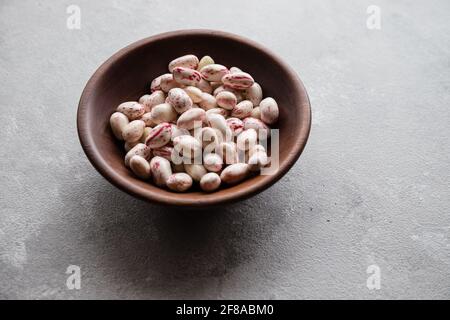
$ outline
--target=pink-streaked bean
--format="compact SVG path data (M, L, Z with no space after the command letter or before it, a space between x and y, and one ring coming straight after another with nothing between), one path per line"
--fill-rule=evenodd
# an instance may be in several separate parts
M130 168L133 172L134 174L140 178L145 180L150 178L151 174L150 165L148 161L144 158L140 156L136 155L135 155L131 157L130 162Z
M127 116L130 121L135 120L141 117L145 112L145 107L139 103L134 101L129 101L127 102L122 103L117 107L117 111L122 113Z
M230 72L229 71L225 66L218 64L210 64L205 66L199 71L204 79L211 82L220 82L223 77Z
M219 93L218 93L216 97L217 104L221 107L227 110L233 110L237 103L237 99L235 95L231 92L227 91L223 91Z
M246 89L245 89L244 93L247 99L251 101L252 102L254 106L258 106L260 103L263 97L263 94L261 86L258 83L254 82L253 85Z
M122 133L125 127L129 124L129 120L127 116L124 114L120 112L116 112L111 115L110 119L110 123L111 129L115 137L119 140L123 140L123 138Z
M174 88L169 91L166 101L168 103L170 103L177 113L182 113L192 108L193 102L191 98L189 96L184 90L185 89L178 88Z
M152 92L152 94L148 95L149 94L144 95L139 99L139 103L143 105L146 113L151 111L152 108L157 105L165 102L165 95L163 91L159 90Z
M173 152L173 147L166 145L164 146L159 148L153 149L152 150L154 156L159 156L171 161L171 157Z
M237 72L233 73L230 73L224 76L223 76L222 80L223 84L230 87L234 89L245 89L250 87L253 85L254 81L250 74L243 72Z
M200 186L203 191L208 192L212 192L216 190L220 187L221 183L221 181L220 177L217 173L211 172L209 172L202 177L200 181Z
M160 83L160 90L161 90L167 93L168 92L173 88L177 87L178 85L178 84L175 80L172 74L168 73L161 76Z
M199 71L204 67L208 65L214 64L214 60L209 56L205 56L201 58L198 64L197 70L199 70Z
M196 104L202 101L202 90L197 87L191 86L187 86L187 87L183 89L188 95L191 98L192 102Z
M166 186L166 182L169 177L172 173L170 162L166 159L162 157L156 156L152 158L150 162L151 174L156 185L162 187L162 186Z
M201 127L203 123L204 123L206 118L206 111L200 108L193 108L189 110L188 110L182 114L181 115L178 119L177 122L177 126L180 128L189 130L193 129L197 127Z
M176 121L177 117L177 113L170 103L164 103L153 107L151 112L150 113L151 115L151 119L154 123L159 124L165 122L172 122Z
M153 148L158 148L163 146L170 142L171 138L171 124L166 122L165 122L158 125L152 129L147 138L145 142L146 145L150 148L155 149Z
M192 186L193 182L191 176L186 173L182 172L178 173L176 173L169 176L166 182L168 188L174 191L179 192L184 192L186 191Z
M233 110L231 112L231 116L234 117L241 119L243 119L251 115L251 113L253 109L253 103L249 100L245 100L240 102L233 108Z
M171 61L168 66L169 72L172 72L174 68L179 67L183 67L193 69L197 69L199 62L198 58L194 55L190 54L189 55L185 55L177 58Z
M205 168L206 169L211 172L219 172L222 168L223 164L223 160L221 156L215 153L209 153L203 156L203 164Z
M222 181L228 184L234 184L239 182L246 178L249 172L249 165L245 163L234 163L236 164L232 164L227 167L221 172L220 177Z
M244 124L242 120L238 118L233 117L231 118L226 119L227 124L230 128L234 137L238 136L244 129Z
M197 71L193 69L181 67L175 67L172 72L174 78L177 83L189 86L194 86L198 85L198 84L202 78L201 74Z
M277 103L273 98L269 97L264 99L260 102L259 108L260 106L261 119L264 123L269 124L269 125L275 123L278 119L279 115L279 111Z
M205 169L203 165L199 164L184 164L184 166L186 173L190 175L194 181L199 182L204 175L207 174L207 170Z
M203 79L201 79L197 85L197 86L202 92L210 94L213 92L213 89L209 82Z
M128 142L130 142L139 141L144 131L145 126L145 122L141 120L134 120L130 122L123 128L122 135L123 139Z
M146 146L145 144L139 143L136 145L130 150L127 153L124 161L126 166L129 167L129 163L132 157L132 156L137 155L142 157L147 160L151 159L152 152L151 154L151 149Z

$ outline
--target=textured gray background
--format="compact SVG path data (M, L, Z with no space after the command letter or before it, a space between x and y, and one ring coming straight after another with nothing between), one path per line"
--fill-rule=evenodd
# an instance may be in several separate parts
M204 1L194 7L185 1L22 1L0 0L0 129L2 156L0 160L0 298L52 299L57 298L285 298L289 299L330 298L419 298L450 299L449 134L450 42L449 1L358 1L216 1ZM274 50L298 72L309 92L313 108L313 125L310 139L303 155L287 176L267 191L249 200L213 211L193 212L170 210L139 201L119 191L102 178L88 162L80 146L76 132L76 108L83 87L94 70L114 52L136 40L162 32L184 28L214 28L247 36ZM78 291L67 290L65 269L73 263L82 269L82 288ZM366 29L367 7L373 3L382 8L382 27L380 31ZM81 30L67 30L66 6L74 3L81 7ZM381 289L371 291L366 286L366 269L371 263L381 267Z

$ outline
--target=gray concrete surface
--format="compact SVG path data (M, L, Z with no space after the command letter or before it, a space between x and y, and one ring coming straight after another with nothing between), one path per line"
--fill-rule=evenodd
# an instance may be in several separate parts
M202 5L190 6L186 1L24 1L0 0L0 130L2 155L0 159L0 298L50 299L109 298L129 299L210 298L310 299L314 298L389 299L450 299L449 137L450 133L450 25L448 19L450 1L440 1L287 1L201 1ZM252 199L211 212L188 212L165 209L139 201L119 191L102 178L88 162L78 142L75 119L78 100L85 83L97 67L115 51L136 40L162 32L184 28L214 28L247 36L273 49L298 71L310 94L314 118L311 136L305 152L289 174L273 187ZM81 266L81 290L67 290L65 271L70 264ZM81 9L81 30L66 29L66 7L76 3ZM381 7L381 31L366 28L367 7L373 4ZM380 290L370 290L366 285L369 265L379 266L381 274Z

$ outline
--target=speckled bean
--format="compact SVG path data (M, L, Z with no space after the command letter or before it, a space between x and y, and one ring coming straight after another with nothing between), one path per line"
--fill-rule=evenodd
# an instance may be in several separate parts
M237 103L237 99L235 95L231 92L227 91L223 91L219 93L218 93L216 97L217 104L221 107L227 110L233 110Z
M188 110L182 114L181 115L178 119L177 122L177 126L180 128L189 130L193 129L197 127L201 127L206 118L206 111L200 108L191 108L193 109Z
M260 145L255 146L249 150L249 158L248 162L250 171L257 171L261 168L267 165L269 162L266 151L265 151L264 147Z
M130 162L130 168L133 172L134 174L140 178L145 180L150 178L151 174L150 165L148 161L144 158L140 156L136 155L135 155L131 157Z
M247 129L249 130L244 130L237 138L237 148L240 150L247 150L257 144L257 134L256 130L252 129Z
M206 111L206 116L208 116L210 114L219 114L225 117L229 116L230 112L231 111L221 108L213 108Z
M178 173L176 173L169 176L166 182L168 188L174 191L179 192L184 192L186 191L192 186L193 182L191 176L186 173L182 172Z
M129 120L127 116L124 114L120 112L116 112L111 115L110 120L110 125L113 133L116 138L120 140L124 140L123 139L122 133L125 127L129 124Z
M209 127L205 127L200 129L202 130L198 130L198 134L196 137L202 144L203 148L206 149L208 145L213 144L210 148L214 149L218 144L222 142L221 137L222 139L222 134L216 129Z
M156 156L152 158L150 162L151 174L156 185L161 187L166 185L166 182L169 177L172 173L170 162L166 159L160 156Z
M161 90L167 93L168 92L173 88L177 87L178 85L178 84L175 80L172 74L168 73L161 76L160 83L160 90Z
M150 148L148 148L145 144L139 143L138 144L134 146L131 150L129 150L125 156L125 160L124 161L126 166L129 167L129 163L133 155L138 155L146 159L146 160L150 159L150 158L152 154Z
M146 145L150 148L158 148L163 146L167 144L171 139L171 126L169 123L165 122L158 125L152 129L147 138L145 142Z
M231 112L231 116L234 117L241 119L245 118L251 115L251 113L253 109L253 103L249 100L245 100L243 101L242 101L235 106Z
M223 170L220 175L221 180L226 183L230 184L234 184L239 182L246 178L249 172L249 165L244 163L236 163L231 165L230 165Z
M182 136L175 137L173 141L174 147L175 152L176 152L185 158L193 158L201 155L202 151L202 145L199 140L189 135L182 135Z
M193 69L181 67L175 67L172 72L174 78L177 83L189 86L194 86L198 85L198 84L202 78L201 74L197 71Z
M173 124L171 124L171 128L172 132L171 137L172 142L177 136L186 135L190 135L189 131L186 129L179 128L177 125Z
M189 54L177 58L171 61L168 66L169 72L172 72L174 68L179 67L183 67L193 69L197 69L199 62L198 58L195 55Z
M192 108L193 104L192 100L189 96L183 89L179 88L174 88L169 91L166 101L168 103L170 103L177 113L182 113Z
M250 74L243 72L237 72L233 73L229 73L224 76L223 76L222 80L223 84L230 87L234 89L245 89L250 87L253 85L254 81Z
M145 125L144 121L140 120L134 120L130 122L123 128L122 136L125 141L130 142L138 141L141 137L144 131Z
M208 192L212 192L216 190L220 187L221 181L220 177L217 173L211 172L209 172L202 177L200 181L200 186L203 191Z
M165 102L165 95L163 91L159 90L152 92L152 94L148 95L149 94L144 95L139 99L139 103L143 105L145 109L145 112L150 112L153 107L159 104L161 104Z
M251 112L250 117L255 118L260 120L261 115L260 111L260 107L258 106L259 107L254 107Z
M145 113L145 109L144 106L137 102L133 101L128 101L130 102L125 102L120 104L117 108L117 111L122 113L127 116L130 121L135 120L139 118Z
M207 93L211 94L213 91L213 89L209 82L203 79L202 79L198 82L197 86L201 91Z
M233 164L237 162L238 160L238 156L237 152L236 145L234 142L221 142L216 149L216 153L220 156L225 164Z
M192 102L197 104L198 103L202 101L202 90L201 90L197 87L191 86L187 86L187 87L183 89L188 95L191 98Z
M224 66L219 64L210 64L205 66L199 71L204 79L208 81L217 82L221 81L221 80L225 75L229 73L229 69Z
M264 99L260 102L259 108L260 106L261 119L264 123L268 124L272 124L276 122L278 119L279 115L279 111L277 103L273 98L269 97Z
M202 101L199 102L199 106L205 110L209 110L213 108L217 107L217 102L215 97L205 92L205 93L202 94Z
M166 145L164 146L159 148L153 149L152 150L153 155L162 157L170 161L171 161L172 151L173 153L173 147Z
M264 136L269 137L270 135L270 129L265 123L258 119L250 117L246 117L248 118L243 119L244 126L244 130L252 129L256 130L258 134L258 138L263 138Z
M147 112L139 119L143 121L144 121L146 126L149 127L153 127L157 124L152 117L151 112Z
M223 160L221 156L215 153L209 153L203 156L203 164L205 168L209 171L214 172L219 172L222 168L223 164Z
M229 128L230 128L233 135L233 137L235 137L239 135L244 129L244 125L242 120L234 117L232 118L230 118L226 119L226 122Z
M141 143L145 143L146 138L147 138L150 133L152 129L151 127L146 127L145 126L144 131L139 141Z

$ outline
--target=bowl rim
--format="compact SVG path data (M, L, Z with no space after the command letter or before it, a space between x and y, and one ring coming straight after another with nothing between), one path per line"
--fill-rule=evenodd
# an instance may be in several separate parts
M134 42L116 52L102 64L98 68L90 78L82 92L78 105L77 116L77 131L81 146L90 162L101 175L112 184L132 196L157 204L173 206L206 207L228 203L246 199L270 187L288 172L300 156L304 149L308 140L311 128L311 107L309 97L303 84L296 72L277 55L269 49L254 41L242 36L227 32L208 29L181 29L157 34ZM216 36L230 39L253 47L275 60L292 80L300 95L304 97L300 112L301 122L297 124L301 127L299 136L295 141L285 160L281 161L277 172L270 179L258 181L245 188L242 188L236 192L205 199L197 199L176 198L177 193L172 197L162 196L152 190L144 189L132 184L124 177L111 168L109 164L101 157L97 147L89 131L87 118L89 100L97 82L112 65L122 58L140 47L152 42L178 36L187 35L191 36L200 35Z

